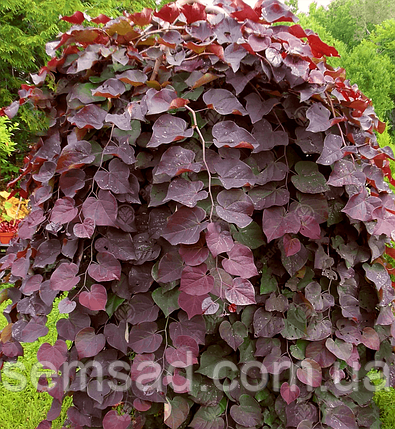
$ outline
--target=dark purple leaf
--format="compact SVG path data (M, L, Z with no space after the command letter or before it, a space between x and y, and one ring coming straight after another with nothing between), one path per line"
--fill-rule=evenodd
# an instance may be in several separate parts
M126 355L128 347L128 342L124 335L128 335L128 331L126 328L126 321L121 321L118 326L114 324L110 323L105 325L104 330L104 335L108 344L118 350L119 350Z
M328 134L325 138L324 143L324 147L319 158L315 161L319 164L327 165L331 165L337 161L343 159L343 154L341 150L342 144L343 144L342 139L340 136L333 134Z
M77 276L79 270L77 265L73 263L68 263L64 262L59 265L55 270L52 275L50 279L50 289L58 291L70 291L73 287L77 285L80 280L79 276Z
M222 219L230 223L235 223L238 227L243 228L249 225L252 221L251 216L254 210L254 206L250 197L241 189L233 189L231 190L222 190L217 196L217 200L219 204L216 208L217 215Z
M107 292L105 287L99 284L93 284L89 292L85 291L82 291L79 296L79 300L80 304L89 309L93 311L105 310L107 302Z
M229 274L237 276L244 278L249 278L258 275L257 269L255 265L254 258L251 249L246 246L242 244L236 243L228 253L227 251L229 259L224 259L222 262L223 267Z
M232 237L229 231L221 231L220 225L215 223L211 223L207 225L206 238L206 242L209 249L213 257L217 257L221 253L227 252L231 250L234 245Z
M242 322L238 321L232 324L228 321L223 321L219 327L219 333L221 337L235 352L238 348L244 341L248 334L246 326Z
M60 188L66 197L74 197L78 190L82 189L85 185L85 174L83 170L75 169L67 171L60 175L59 184Z
M112 155L116 156L122 160L125 164L129 165L133 165L136 161L133 147L129 143L128 141L119 141L118 143L112 142L106 146L103 150L103 155Z
M87 141L82 140L77 142L76 138L70 138L68 145L64 147L57 161L57 165L56 172L61 173L67 172L68 170L80 168L83 165L92 163L96 157L91 153L92 149L91 144ZM74 188L77 186L74 181L72 185ZM82 176L79 173L78 176Z
M301 127L297 127L295 131L297 137L295 141L297 145L299 145L302 150L305 154L313 154L317 153L321 154L323 147L324 143L323 142L323 138L322 134L317 134L312 132L306 131L306 129Z
M164 88L159 91L151 87L147 92L144 99L146 103L148 110L147 115L156 114L168 111L172 101L177 98L177 94L175 90L168 88Z
M20 290L22 291L24 295L30 295L34 292L35 292L39 290L42 283L43 277L39 274L35 274L37 275L30 276L27 278L25 278L22 286Z
M167 225L162 234L163 237L173 245L180 244L194 244L198 242L201 232L206 228L207 222L201 223L206 216L206 214L204 210L198 207L190 209L191 208L182 207L169 217Z
M171 178L173 177L189 171L199 172L201 168L201 164L192 162L195 158L195 153L189 149L185 149L179 146L172 146L164 152L158 165L157 169L152 172L158 175L165 174Z
M38 267L43 268L47 265L53 264L56 260L61 251L61 247L60 243L58 239L51 239L45 241L38 246L36 257L35 256L33 267Z
M95 249L99 252L106 252L110 253L114 257L122 261L126 261L135 260L136 258L135 248L130 234L111 228L109 228L105 236L96 240L95 243Z
M68 347L64 340L57 340L52 347L49 343L45 343L41 345L37 353L37 357L38 361L42 364L44 368L59 370L65 361L66 363Z
M81 359L86 357L90 357L95 356L104 348L105 344L105 338L103 334L95 334L95 330L91 326L83 329L78 332L75 338L75 344L78 354L78 358Z
M112 193L108 191L100 190L98 194L98 199L94 197L88 197L84 202L82 206L83 214L85 218L89 218L93 220L97 226L115 226L115 222L117 217L117 202L115 198Z
M99 252L96 256L97 263L93 263L89 266L88 271L89 276L98 282L106 281L119 280L121 276L121 266L118 260L111 254L107 252Z
M180 279L184 268L184 264L182 259L178 253L166 253L161 259L158 266L158 276L157 281L163 283L167 283L178 280Z
M331 114L329 110L320 103L313 103L311 107L306 111L306 115L310 122L308 127L305 130L315 133L322 131L326 131L331 126L331 122L329 119Z
M251 169L248 165L241 161L229 158L221 159L215 162L214 166L225 189L238 188L245 186L254 186L256 178Z
M115 78L110 78L104 82L104 83L94 90L92 90L92 95L96 97L115 98L119 98L125 91L125 85L119 80Z
M346 205L341 211L345 213L353 219L364 221L370 221L374 219L374 210L381 204L381 200L379 198L369 195L364 188L361 192L351 196Z
M231 67L235 74L239 69L241 60L248 54L247 50L240 45L236 43L232 43L225 48L224 52L224 56L225 60ZM229 108L227 104L219 106L217 103L216 107L212 106L217 112L219 108L220 109L225 110ZM245 115L244 108L241 112L236 114L241 114ZM217 98L213 95L212 99L215 103ZM210 89L210 91L214 89Z
M190 266L196 266L202 264L206 260L209 255L209 249L204 246L205 242L204 238L205 237L201 236L198 242L192 245L180 245L179 253L185 263ZM207 233L206 235L206 242L207 240Z
M78 208L75 207L75 202L72 198L66 197L57 200L51 212L50 221L54 223L60 224L64 224L70 222L75 218L78 213Z
M160 346L162 342L162 336L157 333L157 324L153 322L144 322L140 324L133 326L130 333L129 339L129 343L134 352L139 353L151 353L156 351Z
M172 429L176 429L184 423L188 416L190 408L188 401L184 397L180 396L176 396L172 401L168 399L164 406L164 423Z
M226 148L240 148L257 149L259 146L259 144L253 136L253 135L243 128L238 126L235 122L231 121L224 121L216 123L213 127L212 132L214 139L214 144L219 148L225 147Z
M70 313L75 309L76 305L77 305L75 301L72 301L67 297L60 301L58 305L58 309L60 314L68 314Z
M186 121L180 118L167 114L160 116L155 122L152 128L152 136L150 140L146 146L155 148L163 144L167 144L176 141L182 140L186 138L192 137L193 133L192 128L187 129L188 125Z
M94 104L90 104L83 107L74 115L68 117L69 122L74 125L81 129L102 129L103 125L107 112Z
M261 210L275 206L283 206L289 202L290 196L289 191L285 188L277 187L275 183L268 183L267 185L261 186L257 186L251 189L248 193L254 204L255 210Z
M272 207L274 208L265 209L263 212L262 228L267 238L268 242L272 241L274 239L282 237L285 233L291 233L295 234L299 232L300 228L300 222L293 212L287 214L284 207Z
M129 308L127 314L127 322L132 325L136 325L145 322L151 322L156 321L158 317L159 309L149 294L135 294L129 302Z
M178 303L181 308L188 314L188 319L191 319L195 316L203 314L203 310L202 306L203 302L208 296L207 294L203 295L190 295L186 293L181 291L178 299Z
M120 160L115 158L110 161L109 166L109 171L99 170L95 173L94 179L100 188L104 190L109 190L116 194L127 194L129 191L129 182L128 180L130 172L129 167Z
M309 386L314 387L320 387L322 380L322 371L321 367L317 362L309 358L305 358L301 363L301 368L298 368L297 373L297 378L303 383Z
M329 408L326 415L325 419L325 423L329 426L334 429L358 429L359 426L357 425L355 416L352 410L348 406L344 405L341 405L335 408Z
M191 208L196 206L196 205L199 200L203 200L207 198L209 194L205 191L201 191L204 187L204 183L200 181L190 181L183 178L176 178L169 185L165 201L173 200Z
M369 327L365 327L362 331L361 342L368 348L374 350L379 350L380 348L380 339L378 334L373 328Z
M298 238L292 238L289 234L285 234L283 237L283 246L286 258L294 255L300 251L301 249L301 244Z
M255 124L253 129L252 134L259 144L259 146L254 149L254 153L257 153L270 150L277 146L287 146L289 142L288 134L284 131L277 131L273 132L271 124L265 119L261 119L260 121Z
M254 314L253 321L254 333L255 337L264 337L269 338L273 337L281 332L284 328L284 320L282 317L276 316L271 312L266 311L262 308L259 308Z
M180 290L190 295L196 295L198 296L205 295L210 292L213 288L214 284L214 279L211 275L207 275L207 267L204 263L195 267L187 266L183 269L181 277L180 286Z
M246 115L247 113L243 106L231 92L227 90L223 89L214 89L212 88L203 94L203 100L206 104L209 109L213 109L222 115L234 114L239 115Z
M319 342L312 342L308 344L305 352L306 358L312 359L316 362L323 368L327 368L331 366L336 360L336 356L333 355L325 346L325 341L321 341Z
M246 105L246 109L250 117L252 124L254 124L259 121L271 111L275 105L279 104L279 98L270 98L266 100L262 100L259 95L253 92L244 97L247 103ZM258 36L252 35L253 38Z
M147 78L146 74L141 71L137 69L133 69L135 70L127 70L121 74L117 75L117 79L125 83L127 83L133 86L140 86L144 84L147 80Z

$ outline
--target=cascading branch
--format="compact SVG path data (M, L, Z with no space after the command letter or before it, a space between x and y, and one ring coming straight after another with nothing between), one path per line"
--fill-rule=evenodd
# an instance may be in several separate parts
M395 251L386 246L395 227L395 199L386 181L393 181L389 167L392 151L378 146L374 131L384 131L368 98L345 78L345 70L328 67L324 56L338 56L336 50L322 42L316 34L293 23L298 19L276 0L260 1L253 8L237 0L211 5L170 3L157 12L148 9L113 20L103 15L92 20L80 12L61 18L76 25L46 48L52 59L33 78L34 85L22 85L19 100L0 111L0 115L15 116L20 104L28 102L47 113L51 127L32 150L16 183L21 196L30 198L32 210L0 265L6 281L15 285L1 292L1 301L12 300L4 312L9 323L0 334L0 365L23 354L21 342L33 342L47 333L46 322L56 296L68 292L58 307L68 318L57 321L58 341L40 347L37 360L55 370L49 380L43 374L38 387L53 396L53 405L39 428L48 428L59 415L65 395L74 397L64 427L109 429L179 427L198 429L249 428L348 429L381 427L366 379L367 363L374 359L392 366L395 325L393 309L394 290L383 254ZM266 366L270 381L262 387L258 364ZM91 367L84 375L71 364L76 361ZM118 360L117 366L118 377L110 367ZM98 26L82 26L85 19Z

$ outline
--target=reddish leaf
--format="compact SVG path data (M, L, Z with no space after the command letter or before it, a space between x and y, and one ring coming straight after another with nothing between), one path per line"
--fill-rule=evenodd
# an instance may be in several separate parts
M202 306L203 302L209 295L190 295L186 293L181 291L181 292L178 298L178 303L181 309L183 309L188 315L188 319L192 319L194 316L203 314L203 310Z
M83 13L79 11L76 11L73 15L69 16L62 16L60 19L62 20L70 23L79 25L82 24L85 19L85 17Z
M238 277L233 280L231 289L225 289L225 298L231 303L237 305L247 305L256 303L255 296L255 290L251 282L243 278Z
M158 277L157 281L164 283L168 283L180 279L184 266L183 261L180 256L176 253L166 253L161 259L158 266Z
M92 22L96 23L97 24L105 24L110 21L112 19L103 14L99 14L97 17L93 18L92 17Z
M44 368L53 369L56 371L58 371L67 358L67 350L68 352L67 344L62 340L57 340L52 347L49 343L45 343L41 345L37 353L37 357L38 361L42 364Z
M72 198L66 197L57 200L51 212L50 221L54 223L60 224L64 224L69 222L73 220L76 216L78 214L78 210L75 206L75 202Z
M93 234L95 230L95 224L93 220L89 218L85 218L83 222L79 224L75 224L73 228L74 235L79 238L90 238Z
M207 275L207 267L204 263L197 266L186 266L183 270L180 283L180 290L190 295L196 295L198 296L205 295L210 292L213 288L214 284L214 279L211 275Z
M191 208L182 207L169 217L166 227L162 234L163 237L173 245L180 244L193 244L197 243L200 237L200 233L206 228L206 222L202 223L200 222L207 216L204 210L198 207L190 209Z
M298 398L300 394L300 390L298 386L295 384L289 385L288 382L284 382L281 386L280 391L281 397L285 400L288 405L294 401Z
M228 253L229 259L224 259L222 262L224 269L230 274L244 278L249 278L258 275L257 269L255 265L254 258L251 249L244 245L237 242Z
M365 327L364 329L363 327L361 341L367 348L374 350L379 350L380 348L380 339L378 334L373 328L369 327Z
M192 266L196 266L202 264L206 260L209 255L209 249L204 246L205 242L203 236L201 236L198 242L192 245L180 245L179 252L183 260L187 265Z
M77 265L73 263L67 263L63 262L55 270L52 275L50 279L50 289L58 291L70 291L73 287L77 285L80 279L77 275L79 270Z
M89 292L84 291L79 294L79 300L80 304L84 306L93 311L105 310L107 302L107 292L105 287L99 284L93 284Z
M167 4L160 9L159 11L155 12L154 11L154 16L159 18L171 24L177 19L180 14L180 10L178 8L177 4L173 3L169 3L171 4Z
M301 247L301 244L298 238L292 238L289 234L285 234L283 237L283 245L286 257L287 256L288 257L292 256L296 254L300 251Z
M204 4L198 3L195 3L191 4L184 4L181 9L181 11L184 15L187 21L187 25L193 23L197 21L205 21L207 16L205 11L206 7Z
M229 148L240 148L257 149L259 146L259 144L253 135L242 127L240 127L232 121L224 121L216 123L213 127L212 132L214 139L214 145L220 148L222 147Z
M181 118L175 117L171 115L167 114L165 115L161 115L155 122L152 128L152 136L149 142L148 141L147 147L155 148L162 144L166 144L181 140L188 137L192 137L193 133L192 128L187 128L188 125L186 121Z
M303 383L309 386L314 387L318 387L321 385L322 377L322 373L321 366L317 362L309 358L305 358L301 363L301 368L298 368L297 373L297 378Z
M228 252L233 248L234 244L232 237L229 231L223 230L222 232L220 225L216 223L211 223L207 225L206 238L206 242L209 249L214 258L218 256L221 253Z

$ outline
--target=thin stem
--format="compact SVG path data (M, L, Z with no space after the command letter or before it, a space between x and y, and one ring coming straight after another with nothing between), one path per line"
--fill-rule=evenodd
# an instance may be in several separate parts
M198 126L196 114L196 112L186 104L186 109L190 111L192 115L194 123L192 126L192 128L196 129L202 144L203 163L204 163L208 176L208 192L211 202L211 206L210 213L209 217L211 223L212 221L214 206L214 201L211 188L212 184L212 178L211 173L206 160L206 148L205 146L206 142Z
M154 68L151 75L150 80L153 81L155 80L158 74L159 70L163 57L161 56L157 58L155 62Z
M325 91L326 96L329 103L331 107L332 113L335 120L336 116L336 115L332 101L328 93ZM344 146L347 146L346 142L344 138L344 134L341 128L340 123L338 123L336 124L340 132L340 133L342 140Z

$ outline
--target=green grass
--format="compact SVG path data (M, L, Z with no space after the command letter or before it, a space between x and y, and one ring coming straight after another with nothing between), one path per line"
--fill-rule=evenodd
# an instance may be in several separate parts
M12 392L5 388L5 382L15 386L15 380L8 377L3 372L0 384L0 429L35 429L41 420L45 419L52 402L52 397L46 393L38 393L30 377L30 370L37 361L36 355L39 348L45 341L53 345L56 340L56 321L65 316L58 313L57 304L61 298L55 301L53 310L49 316L47 325L50 329L48 334L44 337L40 338L36 343L24 343L24 356L17 360L24 365L25 369L17 372L26 376L28 381L25 389L17 392ZM62 427L62 423L66 416L66 410L71 404L71 398L66 398L63 404L61 416L53 422L53 428L58 429ZM2 313L9 302L5 302L0 307L0 331L8 323Z

